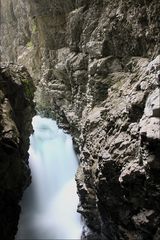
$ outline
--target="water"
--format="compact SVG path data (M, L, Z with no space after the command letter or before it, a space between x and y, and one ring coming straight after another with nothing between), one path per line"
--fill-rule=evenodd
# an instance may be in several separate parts
M55 121L46 118L42 118L36 115L33 119L34 134L30 137L30 147L29 151L30 157L29 162L32 174L32 183L28 189L26 190L21 204L22 208L22 212L19 223L16 239L70 239L80 239L80 237L82 230L80 215L76 212L78 203L78 197L76 193L76 184L74 179L78 164L76 157L73 150L72 141L71 137L68 135L63 133L63 131L58 128Z

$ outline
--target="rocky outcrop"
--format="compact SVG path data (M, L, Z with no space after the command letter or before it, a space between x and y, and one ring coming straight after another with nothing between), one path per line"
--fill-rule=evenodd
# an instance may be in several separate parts
M30 73L36 80L37 89L36 93L37 111L56 119L62 127L71 133L74 138L76 149L80 159L80 165L76 177L80 201L78 211L84 216L85 224L82 239L131 240L158 240L160 236L160 181L159 172L160 162L159 97L159 88L156 80L160 66L160 51L159 47L160 31L159 20L160 4L157 0L111 1L106 0L48 1L23 1L23 6L21 0L8 0L2 3L2 9L9 13L7 17L3 14L2 29L3 33L2 46L2 60L23 63L28 69ZM14 40L13 44L8 37L8 32L13 34ZM15 48L10 49L9 45L13 46L15 41ZM8 16L11 21L5 21ZM11 51L15 50L16 54Z
M18 67L14 65L10 65L6 66L1 66L0 71L0 238L6 240L13 240L17 230L18 220L20 212L20 207L18 204L26 187L30 182L30 171L28 165L29 136L32 130L31 125L31 121L33 113L33 97L34 87L30 76L24 67Z
M81 141L80 156L81 162L77 176L77 180L81 203L79 210L85 217L87 225L92 231L86 234L91 236L89 239L93 239L96 234L96 239L141 239L145 240L150 239L159 239L160 213L159 197L160 191L159 163L160 159L160 89L158 88L155 76L156 69L160 68L160 56L158 56L155 61L148 63L148 59L135 57L125 66L127 71L109 74L116 82L108 89L107 98L101 105L94 107L88 114L81 133ZM88 239L88 237L84 233L84 239Z

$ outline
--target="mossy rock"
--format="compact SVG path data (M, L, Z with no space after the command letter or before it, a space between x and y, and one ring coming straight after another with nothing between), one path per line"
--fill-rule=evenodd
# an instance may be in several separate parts
M31 101L34 97L35 87L31 79L21 79L21 82L23 86L24 90L25 97Z
M34 46L33 45L32 41L29 41L29 43L28 41L26 45L28 49L33 49Z

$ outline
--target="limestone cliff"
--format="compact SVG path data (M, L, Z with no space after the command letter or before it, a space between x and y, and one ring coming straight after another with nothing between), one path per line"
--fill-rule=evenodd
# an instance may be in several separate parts
M34 88L30 76L24 67L18 67L14 65L1 66L0 71L0 238L4 240L13 240L17 230L18 220L20 211L20 207L18 204L22 196L24 190L30 182L30 171L28 165L28 159L29 137L31 133L31 121L33 113L33 94Z
M160 95L157 81L160 68L160 20L159 16L160 8L160 2L156 0L111 0L66 0L49 0L45 1L27 0L8 0L1 4L3 10L2 19L2 60L23 63L27 68L36 82L37 88L36 94L37 110L42 113L49 115L58 121L61 126L71 133L74 138L76 149L80 159L80 165L76 176L80 200L81 204L78 209L84 217L86 225L83 234L82 239L133 240L158 240L160 236L160 174Z

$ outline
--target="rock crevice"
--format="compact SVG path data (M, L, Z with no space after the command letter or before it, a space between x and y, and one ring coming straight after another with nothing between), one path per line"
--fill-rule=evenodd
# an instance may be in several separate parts
M160 50L159 46L160 32L159 18L160 4L157 0L111 1L106 0L48 1L26 1L22 8L22 0L8 0L2 3L2 9L6 10L2 16L2 60L18 62L25 65L35 81L37 87L35 99L37 111L58 120L59 125L71 133L74 139L76 149L80 159L80 165L76 177L80 202L78 210L84 217L86 225L82 235L82 239L115 240L160 240L160 207L159 203L160 195L160 179L159 175L160 161L160 134L159 126L160 122L159 89L157 82L158 71L160 70ZM9 38L8 32L12 33L14 41ZM14 7L11 12L11 2Z

